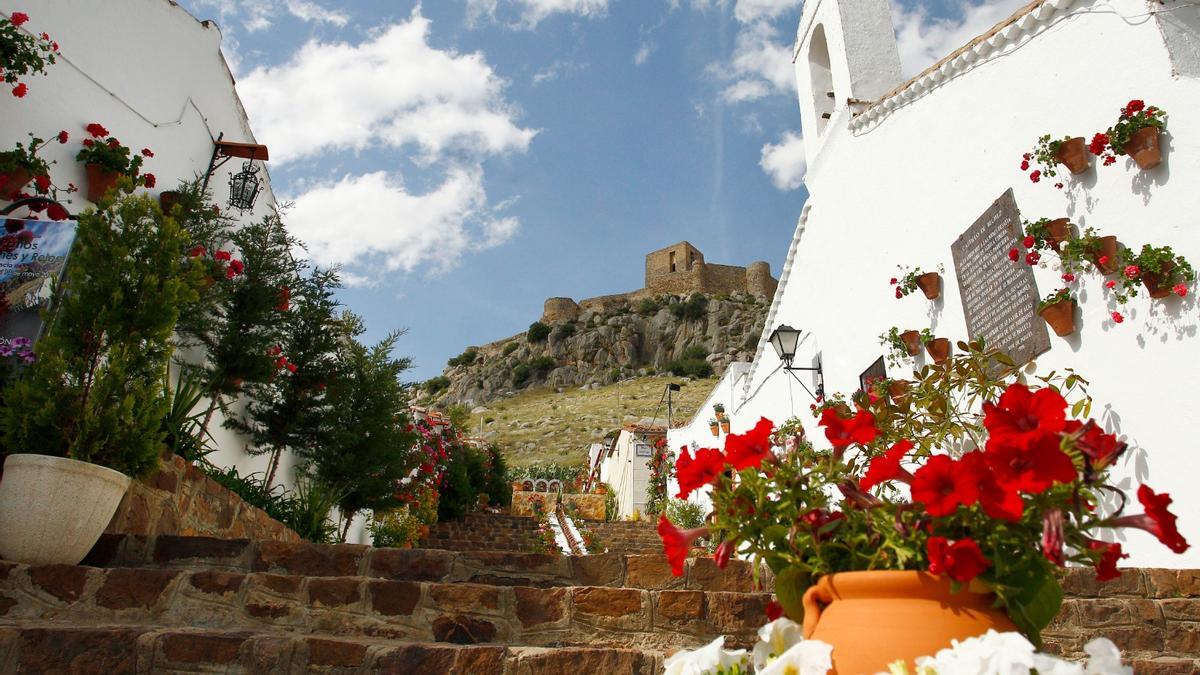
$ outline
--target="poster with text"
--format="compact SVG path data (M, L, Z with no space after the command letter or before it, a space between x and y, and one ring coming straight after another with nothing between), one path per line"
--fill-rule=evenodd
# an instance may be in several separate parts
M52 282L62 274L76 234L76 223L72 221L50 221L7 219L6 230L0 240L0 337L7 341L20 337L36 340L42 328L41 311L50 301Z

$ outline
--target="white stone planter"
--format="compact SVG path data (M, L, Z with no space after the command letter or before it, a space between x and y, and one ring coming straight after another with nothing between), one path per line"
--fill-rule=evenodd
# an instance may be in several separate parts
M112 518L132 480L126 475L98 465L59 457L30 454L13 454L6 459L0 487L0 558L30 564L77 564L87 555Z

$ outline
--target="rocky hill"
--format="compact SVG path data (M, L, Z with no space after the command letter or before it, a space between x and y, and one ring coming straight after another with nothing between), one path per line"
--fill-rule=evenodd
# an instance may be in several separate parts
M443 374L422 384L416 393L416 401L441 407L455 405L478 406L534 388L598 387L631 377L670 373L700 378L719 376L731 362L752 359L767 316L769 300L741 293L726 295L659 296L621 304L601 311L581 311L577 320L546 324L535 322L528 332L482 346L469 348L451 360Z

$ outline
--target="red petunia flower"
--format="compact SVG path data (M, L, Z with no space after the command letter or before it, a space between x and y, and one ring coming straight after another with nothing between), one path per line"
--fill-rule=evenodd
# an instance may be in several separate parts
M851 418L844 418L833 408L828 408L823 411L819 424L826 427L825 432L827 438L834 448L843 450L852 443L868 444L875 440L878 433L875 423L874 415L869 411L861 409Z
M1115 462L1127 450L1127 443L1118 440L1114 434L1105 433L1097 423L1093 420L1083 423L1072 419L1064 426L1064 432L1075 437L1075 446L1084 456L1093 471L1100 471Z
M784 610L781 604L776 599L772 598L765 608L766 615L769 621L773 621L777 620L783 616Z
M1120 577L1121 573L1117 566L1120 559L1129 557L1129 554L1122 553L1122 544L1089 539L1088 548L1093 551L1102 551L1095 565L1097 581L1109 581Z
M57 136L57 139L60 144L64 144L68 142L69 136L68 132L62 129Z
M720 543L715 552L713 557L718 569L725 569L728 564L735 547L734 542L729 539Z
M1042 553L1047 560L1060 567L1065 567L1065 559L1063 549L1064 545L1063 516L1061 509L1054 508L1047 511L1043 517L1043 530L1041 542Z
M1040 254L1036 251L1029 251L1025 257L1025 261L1027 264L1032 266L1037 264L1040 260Z
M927 514L936 517L943 517L953 514L959 505L970 506L977 502L979 497L977 477L974 472L945 455L933 455L926 463L915 472L911 486L911 494L913 501L924 504Z
M15 12L10 15L10 20L13 25L18 27L22 25L28 21L29 17L26 13L20 12Z
M976 542L966 538L950 543L945 537L929 537L926 548L930 574L945 575L961 583L969 582L988 568L991 564L983 555Z
M680 491L676 496L680 499L686 499L693 492L713 482L725 468L725 457L719 450L707 448L697 449L694 460L685 447L676 463L676 473Z
M1017 248L1013 246L1008 253L1008 257L1011 261L1016 262L1019 258L1019 252Z
M109 135L108 130L98 123L90 123L84 129L95 138L101 138Z
M1118 324L1123 323L1124 319L1123 315L1119 311L1115 311L1110 315L1113 321Z
M1094 155L1099 156L1103 154L1109 143L1110 139L1105 133L1096 133L1093 137L1088 147L1090 152Z
M14 97L21 98L25 97L28 91L27 85L23 83L19 83L16 87L13 88L11 92Z
M1173 286L1173 292L1180 297L1186 297L1188 291L1186 285L1182 283Z
M666 555L671 566L673 576L682 576L687 554L695 540L708 534L708 529L704 527L685 530L681 530L671 523L664 515L660 515L657 531L663 543L663 551Z
M731 434L727 436L725 444L725 460L736 472L749 467L758 467L771 451L771 437L774 431L774 424L766 418L760 418L759 422L748 432L744 434Z
M1024 512L1024 502L1014 486L1003 484L998 481L988 465L984 452L972 451L964 454L958 461L961 470L974 477L977 482L978 503L989 517L1012 522L1019 522Z
M1030 494L1039 494L1056 483L1070 483L1077 478L1077 471L1069 455L1061 450L1059 436L1055 434L1041 434L1031 446L1023 447L1004 443L993 445L989 442L986 459L996 481L1008 487Z
M1023 240L1023 246L1026 248L1031 248L1036 244L1036 240L1032 235L1027 235Z
M988 442L989 452L996 445L1011 445L1021 448L1027 448L1045 433L1055 434L1063 430L1065 423L1066 400L1054 389L1044 388L1032 391L1023 384L1015 383L1008 387L995 404L988 402L983 403L984 424L990 435Z
M1173 501L1167 492L1160 495L1144 484L1138 487L1137 497L1146 512L1140 515L1124 516L1113 521L1113 527L1131 527L1144 530L1152 534L1174 552L1183 554L1190 546L1178 531L1176 523L1176 516L1168 511L1168 507Z
M231 253L223 250L218 250L214 255L214 259L218 261L227 261L231 260Z
M885 454L872 459L866 472L859 484L860 490L867 491L883 482L899 479L910 482L912 478L911 473L901 467L901 462L906 454L914 447L908 439L903 439L891 447Z

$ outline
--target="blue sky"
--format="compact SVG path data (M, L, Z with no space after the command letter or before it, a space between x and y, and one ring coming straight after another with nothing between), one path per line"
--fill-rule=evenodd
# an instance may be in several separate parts
M538 317L548 296L583 298L641 288L644 253L686 238L711 261L735 265L766 259L777 276L805 196L799 115L792 78L791 45L800 12L800 0L214 0L181 0L200 19L215 19L223 30L225 50L257 138L272 149L271 178L279 199L295 202L286 219L318 264L341 266L348 284L341 301L366 319L369 340L398 328L409 330L398 350L414 359L413 380L432 378L463 348L519 333ZM1023 0L972 4L964 0L892 1L905 72L913 74L1013 12Z

